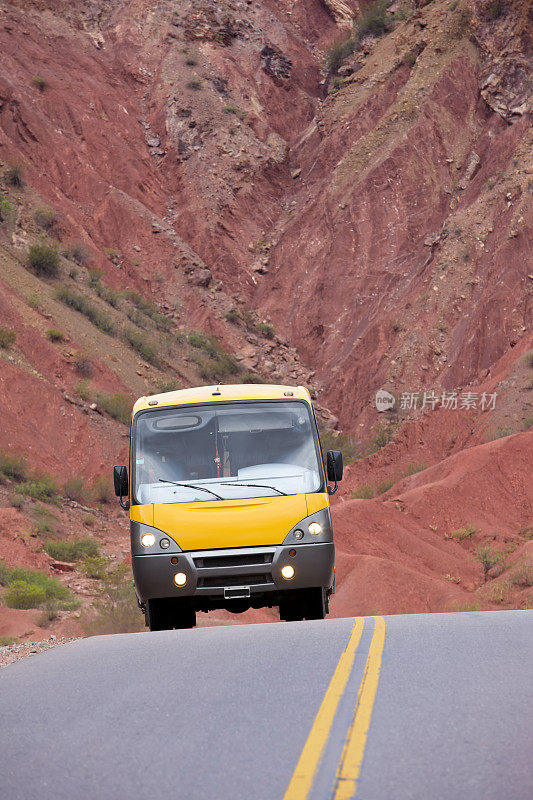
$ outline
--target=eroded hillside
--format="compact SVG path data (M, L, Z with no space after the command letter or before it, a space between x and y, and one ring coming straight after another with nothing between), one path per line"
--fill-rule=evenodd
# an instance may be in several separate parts
M356 499L382 493L405 474L450 458L467 459L472 444L490 455L493 439L526 430L532 421L531 325L533 196L531 105L531 8L527 0L393 3L369 19L373 4L314 0L252 2L199 0L146 2L41 3L20 0L0 8L0 164L2 171L0 226L0 324L6 332L0 379L4 423L0 429L0 448L10 456L26 455L28 471L51 473L60 487L74 475L91 484L126 455L128 401L139 394L208 381L275 381L310 385L326 427L341 430L353 456L368 455L352 464L337 508L343 553L337 613L353 613L366 590L350 590L363 562L355 560L361 528L386 515L375 533L388 565L363 585L384 585L368 595L381 611L401 610L394 602L406 577L386 578L402 561L385 544L397 510L385 500ZM431 564L408 566L433 583L431 611L475 590L480 568L472 548L455 543L465 563L448 564L446 551ZM21 544L42 561L43 532L35 534L35 501L27 493L19 510L2 509L6 560L21 561L21 551L8 548L15 513ZM95 531L105 551L119 560L128 549L124 525L104 501ZM84 512L65 499L55 534L68 537L82 529ZM512 552L524 545L517 533L531 524L531 499L525 486L517 490L521 499ZM57 254L52 271L28 262L31 246L40 243ZM533 435L524 433L500 457L524 461ZM379 415L373 400L378 388L395 394L395 408ZM484 546L495 530L480 515L477 546ZM4 502L17 495L17 479L6 475ZM442 393L459 398L457 407L441 408ZM426 609L416 591L405 610ZM509 589L504 602L530 602L525 598ZM94 507L96 495L88 492L81 505ZM474 407L461 401L468 391L478 399ZM464 584L449 582L455 568Z

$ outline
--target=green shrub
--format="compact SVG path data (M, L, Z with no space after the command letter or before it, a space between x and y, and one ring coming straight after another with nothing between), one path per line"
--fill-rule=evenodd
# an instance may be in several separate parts
M237 116L239 119L244 120L247 116L247 112L246 112L238 107L233 105L227 105L223 107L224 112Z
M28 251L28 265L36 275L40 276L53 278L57 276L59 272L60 259L56 247L51 247L44 243L36 243L31 245Z
M410 476L418 473L427 469L429 465L422 463L410 463L403 474L404 477Z
M199 332L191 332L187 337L189 344L194 347L198 349L203 349L209 351L209 343L207 337L203 334Z
M390 479L388 480L382 481L376 488L376 495L380 495L383 494L389 490L394 484L394 480Z
M95 306L83 295L74 291L68 287L61 287L56 294L59 300L85 316L100 330L111 335L115 333L115 327L113 322L109 316Z
M332 93L335 93L339 91L345 84L345 83L344 79L339 76L335 76L337 77L334 77L331 83L331 89Z
M243 384L262 384L266 382L262 376L254 372L249 371L245 373L241 376L240 381Z
M17 494L10 497L10 505L18 510L22 509L24 505L24 501L22 497Z
M44 549L54 559L67 562L74 562L82 560L88 557L93 557L98 555L99 546L97 541L92 538L80 538L69 540L50 540L46 542Z
M37 607L46 600L46 595L44 589L40 586L28 583L23 580L15 580L10 582L9 588L4 597L4 601L7 606L11 608L22 609L28 609Z
M144 330L148 328L149 322L147 316L134 307L126 309L127 318L132 322L138 327Z
M3 222L7 220L9 213L12 209L11 203L6 199L0 199L0 222Z
M46 601L42 605L42 612L37 622L40 627L46 628L53 621L59 617L59 603L54 599L46 600Z
M103 283L99 282L95 287L97 295L111 306L116 308L122 296L121 292L104 285Z
M19 163L10 163L5 173L5 178L7 183L13 187L22 188L24 185L23 174L24 176L24 167Z
M141 333L130 327L125 327L124 332L124 337L131 347L146 361L154 365L158 364L157 351L155 343L149 340Z
M199 79L191 79L186 83L186 87L189 89L197 91L201 89L202 87L202 81Z
M392 422L379 423L374 430L374 434L370 440L367 449L369 455L376 452L390 442L392 439L396 430L397 424Z
M83 519L82 521L84 526L91 528L96 524L96 519L94 515L92 514L87 514Z
M392 18L387 13L387 7L390 0L373 0L375 1L366 6L362 12L361 17L357 22L357 31L360 39L367 35L380 36L387 32L391 28Z
M112 394L98 393L96 399L101 408L112 417L118 420L124 424L129 425L131 416L131 412L133 404L130 398L125 395L118 393Z
M81 565L81 571L87 578L101 580L106 577L110 564L109 560L105 556L99 555L95 555L86 557Z
M73 364L77 372L86 379L92 376L94 372L94 367L90 360L84 355L78 354L74 360Z
M527 353L524 358L526 363L529 367L533 368L533 350Z
M42 538L47 538L47 536L55 531L59 520L44 506L40 505L33 509L33 514L35 522L35 533Z
M488 11L489 17L493 20L498 19L503 13L504 4L503 4L502 0L492 0L488 7Z
M48 208L37 208L34 213L34 218L37 225L47 231L51 229L57 221L58 217L57 213L54 209Z
M93 484L93 493L98 503L110 503L114 496L114 489L112 485L110 476L100 476L96 478Z
M46 335L49 340L53 342L60 342L64 341L65 337L63 333L55 329L51 328L46 330Z
M4 597L4 602L8 607L17 608L33 608L48 600L54 600L61 601L61 607L72 606L76 602L68 588L61 583L57 578L53 578L41 572L19 567L11 569L7 582L8 589Z
M25 481L16 488L20 492L24 495L40 501L57 505L60 503L57 494L57 485L54 479L50 476L44 474Z
M204 350L207 354L209 358L196 358L194 359L199 369L200 374L203 379L209 381L219 381L229 376L239 374L242 369L240 365L235 358L226 352L214 336L209 336L199 332L192 332L187 336L188 341L194 348Z
M365 484L351 491L350 498L353 499L371 499L374 497L375 491L374 487L370 484Z
M19 639L15 637L5 635L1 635L3 636L0 636L0 647L5 647L19 642Z
M0 586L6 586L10 579L12 572L12 568L8 567L3 559L0 559Z
M328 450L342 450L344 464L348 464L360 459L362 455L359 444L349 435L342 432L336 431L319 426L321 444L323 453L325 458Z
M343 61L354 52L358 45L359 41L357 34L352 34L352 35L342 40L338 40L327 50L325 62L328 70L333 73L337 72Z
M513 435L514 431L511 427L497 427L492 433L489 437L489 440L494 441L508 436Z
M236 309L231 309L224 314L224 318L229 322L233 324L239 324L242 320L241 316Z
M175 391L180 389L180 382L175 379L170 379L166 380L159 380L157 383L157 393L165 393Z
M0 349L8 349L15 342L16 338L16 332L0 326Z
M480 610L480 605L478 601L466 601L464 602L456 601L451 603L448 609L451 613L466 612L475 612Z
M264 336L265 338L272 339L274 336L275 331L273 326L265 323L256 323L255 329L258 333Z
M48 85L45 79L39 76L34 76L32 79L32 83L40 92L44 92Z
M34 309L39 310L41 306L40 298L38 294L37 293L33 293L28 297L27 302L28 306Z
M70 260L74 261L81 266L86 266L90 258L90 253L86 247L82 242L74 242L70 244L65 252L65 256Z
M23 481L26 477L26 463L24 458L6 453L0 453L0 474L15 481Z
M82 379L84 380L79 381L75 388L75 393L77 397L86 402L90 400L93 394L92 389L90 383L87 379Z
M86 480L80 475L76 476L72 476L65 482L63 492L68 499L83 503L87 502L89 499L89 491Z
M89 635L96 635L132 632L141 630L144 626L142 615L138 608L131 580L131 571L128 565L122 564L106 574L99 589L99 599L94 602L93 608L96 613L92 616L85 615L81 621L84 632Z
M88 284L90 288L94 289L99 297L113 307L117 307L120 299L122 298L123 294L122 292L112 289L104 284L102 280L100 271L95 268L88 268Z
M468 524L464 527L456 530L451 533L451 538L461 541L471 537L474 534L480 531L473 526L474 525Z
M496 566L501 565L505 562L505 554L501 552L495 551L487 545L476 548L475 555L475 559L482 565L484 572L484 579L486 580L489 572Z
M511 580L514 585L525 587L529 587L533 586L533 566L524 562L515 568L511 576Z

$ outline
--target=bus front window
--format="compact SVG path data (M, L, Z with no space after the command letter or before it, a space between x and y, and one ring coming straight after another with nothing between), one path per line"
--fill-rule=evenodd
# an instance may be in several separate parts
M275 401L235 404L203 405L155 410L141 413L136 417L133 435L133 486L135 503L174 503L300 494L318 491L322 485L322 479L315 425L308 404L295 401Z

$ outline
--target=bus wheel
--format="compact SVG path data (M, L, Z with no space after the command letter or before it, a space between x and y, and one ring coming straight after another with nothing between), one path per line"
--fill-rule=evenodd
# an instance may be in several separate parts
M185 600L178 600L174 602L171 610L172 622L172 628L179 629L194 628L196 625L196 613L190 601L183 599Z
M191 628L196 626L196 614L190 601L182 599L172 599L159 598L146 601L146 607L147 621L150 631Z
M329 610L329 604L326 592L322 587L318 587L307 590L307 596L305 602L305 618L309 620L314 619L324 619Z
M302 590L298 590L293 592L288 593L284 598L280 600L279 607L280 621L300 621L304 619L305 615L305 607Z

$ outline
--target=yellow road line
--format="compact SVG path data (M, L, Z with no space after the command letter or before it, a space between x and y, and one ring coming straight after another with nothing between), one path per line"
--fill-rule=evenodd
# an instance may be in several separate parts
M345 689L352 667L356 651L362 634L364 623L364 618L356 618L348 643L339 660L326 692L316 716L312 727L284 796L283 800L306 800L312 784L322 753L327 742L339 701Z
M355 796L356 788L364 752L374 702L377 689L381 664L385 633L385 623L383 617L374 617L375 626L366 664L364 676L359 689L355 714L345 742L337 776L337 785L333 800L349 800Z

